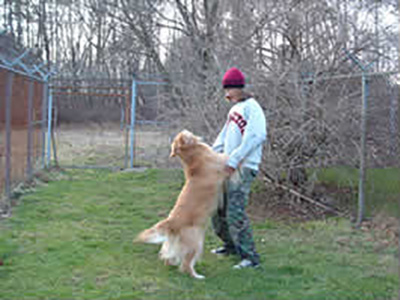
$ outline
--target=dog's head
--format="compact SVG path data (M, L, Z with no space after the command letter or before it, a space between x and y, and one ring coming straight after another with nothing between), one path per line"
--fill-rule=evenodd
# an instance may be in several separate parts
M192 133L187 130L183 130L175 137L171 145L171 150L170 157L174 157L177 155L181 155L182 151L190 148L194 146L200 142L200 138L196 136Z

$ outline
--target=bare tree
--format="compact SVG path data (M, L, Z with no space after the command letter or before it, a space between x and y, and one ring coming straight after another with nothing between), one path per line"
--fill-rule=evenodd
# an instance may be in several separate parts
M333 74L350 74L358 71L344 53L344 49L359 59L367 61L376 60L375 70L388 70L393 68L398 49L395 26L383 21L385 14L397 15L396 1L300 0L264 1L184 0L120 0L116 1L98 0L82 1L78 0L38 1L6 1L2 13L2 24L11 30L21 32L21 39L31 41L36 37L47 61L55 61L61 74L83 79L85 73L109 78L156 73L169 85L160 89L165 96L160 98L160 117L170 120L179 120L180 125L204 132L211 142L225 119L229 106L224 102L220 84L223 73L232 65L244 70L250 88L265 109L269 123L269 143L266 159L277 179L284 173L293 184L301 185L309 179L305 171L310 166L337 163L343 159L349 164L357 164L356 158L358 133L360 84L358 79L327 80ZM376 102L371 113L377 121L385 113ZM140 105L146 106L146 96L142 94ZM379 139L371 138L377 145Z

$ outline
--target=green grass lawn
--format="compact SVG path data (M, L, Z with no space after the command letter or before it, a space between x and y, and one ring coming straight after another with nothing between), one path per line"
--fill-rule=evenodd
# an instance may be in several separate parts
M378 250L370 232L353 230L347 220L335 219L291 225L269 221L253 224L257 248L262 258L262 268L257 270L231 270L232 265L238 261L233 258L219 258L209 253L210 249L220 244L210 230L207 234L203 259L197 266L197 271L207 277L204 281L197 281L180 272L174 267L165 267L157 256L159 246L131 243L135 235L168 214L183 183L182 172L167 170L150 170L140 173L117 173L94 171L68 171L62 180L52 182L21 198L10 219L0 221L0 258L4 264L0 266L0 299L215 299L319 299L396 299L398 280L397 247L392 244Z

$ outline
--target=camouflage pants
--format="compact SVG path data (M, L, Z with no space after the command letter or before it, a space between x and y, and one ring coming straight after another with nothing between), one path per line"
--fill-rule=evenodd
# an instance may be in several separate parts
M212 223L214 231L220 239L224 242L225 246L229 253L234 253L240 255L242 259L248 259L255 263L259 263L259 256L256 251L254 243L249 219L245 211L248 201L248 197L250 192L250 188L253 181L257 174L257 171L243 167L238 169L239 175L239 180L230 178L224 182L223 192L220 197L218 209L212 219Z

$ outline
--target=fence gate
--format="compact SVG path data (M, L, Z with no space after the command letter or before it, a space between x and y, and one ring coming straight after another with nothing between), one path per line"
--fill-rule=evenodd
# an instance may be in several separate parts
M49 145L47 161L50 162L50 155L59 166L70 168L122 168L127 167L129 163L128 159L129 155L128 150L131 94L131 84L128 80L72 79L60 78L52 81L49 103L53 107L52 112L49 116L49 135L53 143L51 149Z
M52 141L52 147L48 143L47 160L48 164L52 160L60 166L66 168L109 168L116 169L129 168L137 166L160 166L164 161L168 166L168 157L171 138L172 134L168 123L162 120L159 110L163 100L168 98L163 87L164 83L129 79L108 80L96 79L71 79L59 78L52 81L50 92L49 105L52 106L52 111L49 115L49 125L48 136Z

